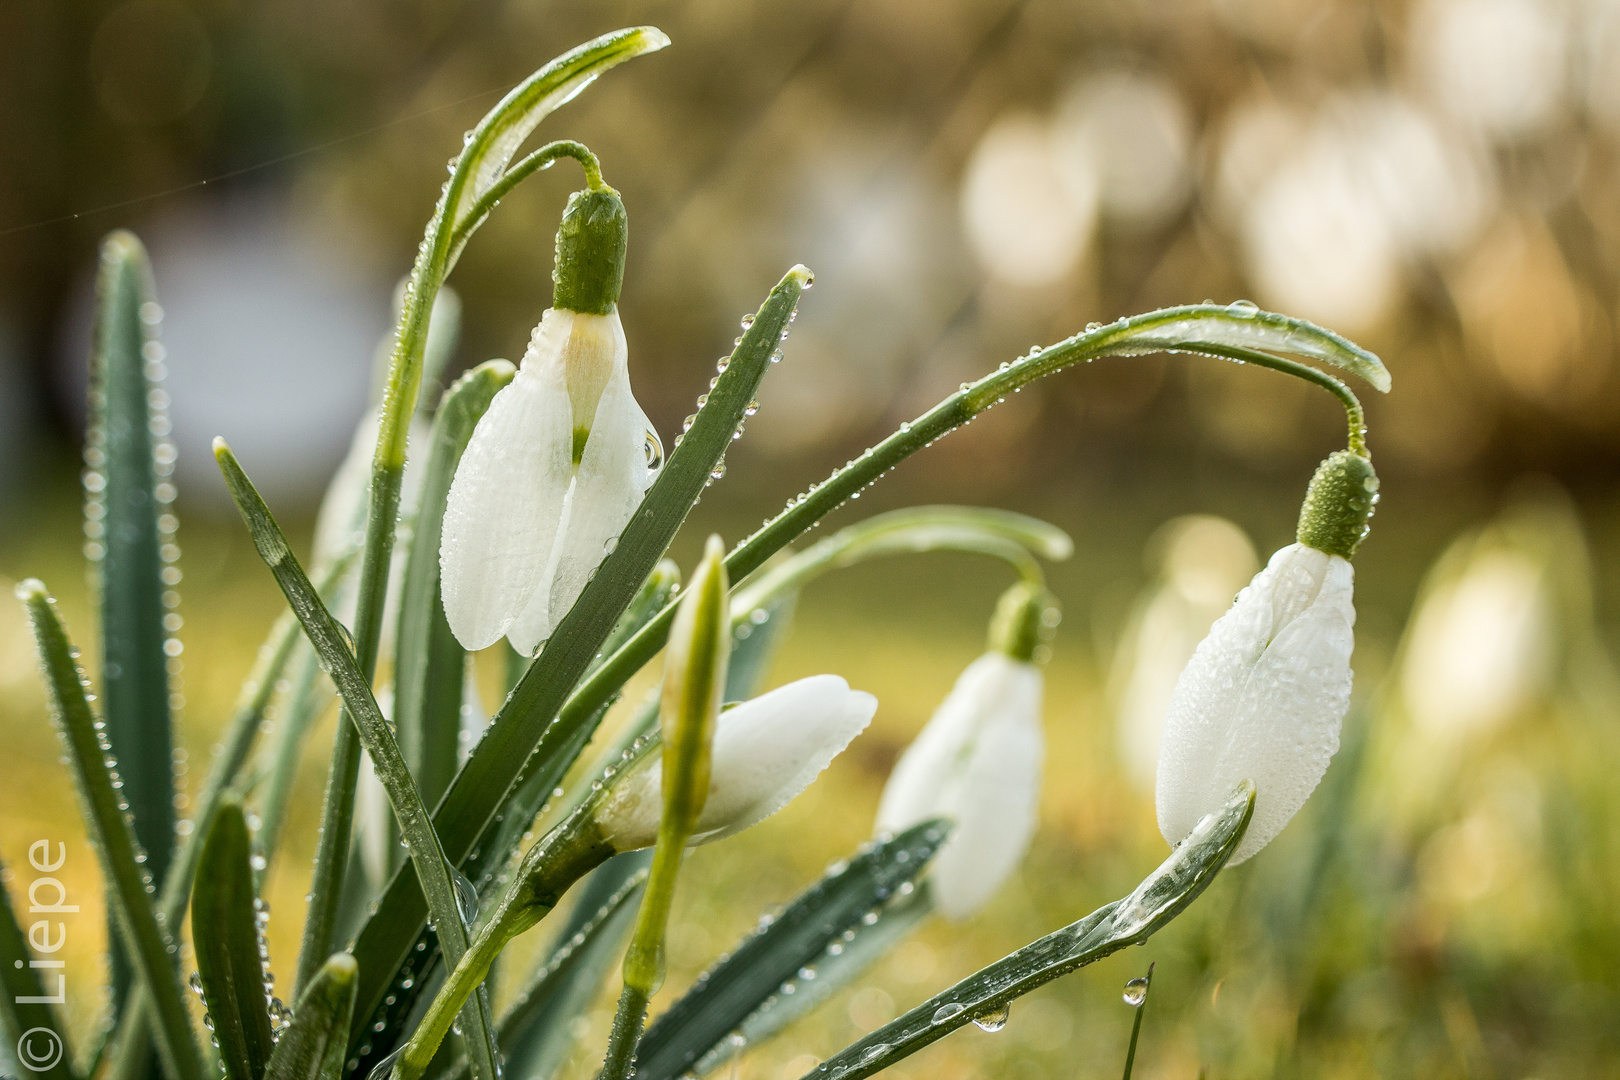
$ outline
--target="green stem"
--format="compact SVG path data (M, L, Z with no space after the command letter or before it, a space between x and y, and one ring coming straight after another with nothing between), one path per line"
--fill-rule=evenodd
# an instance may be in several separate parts
M1135 1014L1122 1080L1131 1080L1139 1037L1147 996L1151 986L1151 981L1155 964L1151 963L1143 982L1142 998L1135 1006Z
M647 1011L649 998L645 992L627 982L621 992L612 1026L600 1080L625 1080L635 1074L635 1056Z
M462 214L452 234L450 250L457 254L473 233L507 194L534 173L545 170L561 157L571 157L579 161L585 172L588 189L592 191L610 190L603 180L598 159L586 146L573 140L559 140L544 145L510 166L498 181Z

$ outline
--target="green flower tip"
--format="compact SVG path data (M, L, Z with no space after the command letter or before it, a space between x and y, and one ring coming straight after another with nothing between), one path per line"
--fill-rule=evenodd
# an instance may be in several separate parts
M358 965L354 956L347 952L339 952L330 957L323 966L323 972L327 979L341 986L355 981L358 973Z
M1379 498L1379 480L1369 458L1349 451L1338 451L1323 461L1312 478L1302 507L1297 530L1297 539L1302 544L1349 560L1370 531L1370 521Z
M810 289L815 283L815 273L803 264L794 264L787 276L797 281L801 289Z
M989 647L1022 662L1031 663L1044 663L1050 654L1047 644L1061 619L1061 614L1056 598L1041 587L1024 581L1006 590L1000 599L990 625Z
M26 603L30 603L49 600L48 592L43 582L36 578L29 578L21 581L14 588L14 594L17 599Z
M212 448L217 460L223 462L228 458L233 456L230 448L225 439L221 436L216 436L212 443Z
M627 217L623 202L615 190L604 185L576 192L569 199L556 235L553 307L587 314L604 315L614 310L621 291L627 247Z

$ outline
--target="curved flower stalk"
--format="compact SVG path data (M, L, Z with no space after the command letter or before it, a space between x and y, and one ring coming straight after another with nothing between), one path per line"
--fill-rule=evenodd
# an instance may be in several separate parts
M1168 709L1158 770L1156 800L1161 833L1175 847L1241 781L1253 781L1257 791L1253 820L1231 862L1237 864L1254 855L1288 823L1317 786L1338 746L1341 725L1350 700L1354 613L1351 556L1366 534L1379 482L1367 457L1344 450L1326 459L1313 478L1301 515L1297 543L1281 548L1210 630L1179 679Z
M581 148L591 186L571 197L557 236L554 306L545 311L512 382L495 396L464 451L449 493L440 552L445 613L458 640L468 649L482 649L505 635L518 652L531 656L574 602L630 518L662 463L662 452L649 420L636 402L629 383L628 348L616 305L622 281L627 222L620 197L602 182L594 160Z
M1213 623L1230 607L1231 599L1259 568L1251 541L1238 526L1222 518L1204 515L1191 515L1175 519L1160 529L1151 547L1161 548L1156 583L1145 589L1124 631L1113 662L1108 689L1114 705L1120 753L1128 776L1145 793L1153 790L1166 711L1177 680Z
M875 826L881 833L897 833L922 821L942 816L955 822L954 831L936 858L929 882L936 907L950 921L965 920L984 906L1021 861L1036 828L1044 749L1041 715L1043 684L1041 668L1048 650L1041 642L1056 624L1058 614L1054 599L1042 590L1021 582L1002 596L992 628L989 650L966 669L927 726L900 758L883 792Z

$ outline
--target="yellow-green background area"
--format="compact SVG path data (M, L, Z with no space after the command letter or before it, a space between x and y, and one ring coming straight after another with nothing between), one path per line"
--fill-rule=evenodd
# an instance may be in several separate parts
M1344 762L1281 837L1249 864L1223 874L1189 912L1154 939L1020 999L1000 1034L968 1027L890 1071L891 1077L1110 1077L1121 1069L1132 1012L1120 999L1123 983L1158 961L1137 1065L1140 1077L1360 1076L1501 1077L1616 1075L1619 936L1613 904L1620 873L1615 797L1617 712L1601 671L1560 681L1503 728L1466 746L1440 774L1410 759L1405 722L1380 693L1421 575L1458 530L1489 517L1504 497L1476 489L1390 485L1372 537L1358 560L1357 704L1346 734L1372 733L1360 783L1329 798ZM748 1050L724 1076L787 1078L985 963L1122 895L1165 856L1150 797L1123 778L1104 681L1111 648L1136 592L1150 583L1143 556L1154 528L1179 511L1220 511L1246 526L1263 553L1286 541L1305 477L1217 479L1183 463L1138 486L1059 476L1058 495L1022 494L1015 504L1072 529L1078 551L1051 579L1067 610L1049 671L1045 720L1049 742L1038 835L1022 868L981 915L961 926L932 921L853 987L772 1043ZM984 617L1010 574L996 563L939 555L884 562L831 576L811 587L771 682L831 670L882 701L873 726L790 808L739 837L696 851L682 876L670 927L670 976L654 1012L757 922L867 837L886 771L982 644ZM26 884L25 846L40 837L69 841L64 880L82 911L68 924L72 1027L82 1045L99 1009L104 923L98 879L54 740L19 609L0 613L0 836L14 898ZM218 729L280 600L235 521L203 517L183 524L185 791L195 792ZM30 502L0 552L0 574L46 578L93 671L96 653L70 475ZM293 967L333 716L310 738L285 845L269 877L269 945L280 994ZM743 469L708 494L674 553L688 564L706 528L736 538L759 521L766 478ZM1593 591L1601 616L1614 613L1613 560L1620 506L1595 495L1577 504L1601 571ZM895 502L945 496L926 475L903 473L823 525L823 531ZM616 976L576 1029L584 1036L568 1075L592 1076L607 1030ZM506 988L540 956L551 932L545 924L516 943L502 969ZM480 671L486 700L494 701L499 673L492 655ZM1318 861L1324 837L1340 843Z

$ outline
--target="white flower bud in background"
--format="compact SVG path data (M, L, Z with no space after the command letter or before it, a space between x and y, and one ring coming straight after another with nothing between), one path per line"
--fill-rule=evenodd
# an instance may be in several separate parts
M1160 580L1145 590L1124 632L1112 666L1109 689L1115 708L1119 749L1129 777L1143 791L1153 790L1166 711L1178 678L1214 621L1230 607L1233 595L1259 570L1257 557L1247 536L1236 525L1220 517L1191 515L1168 522L1149 545L1162 553L1155 571Z
M459 463L448 497L440 552L443 601L448 621L458 640L468 649L482 649L506 635L517 651L532 656L572 605L633 514L662 463L662 450L647 418L632 396L627 365L628 349L616 304L623 267L623 207L611 189L576 193L558 236L557 305L545 311L512 382L497 393L478 424ZM616 209L592 218L591 200ZM605 255L590 245L618 245Z
M1282 830L1316 788L1338 746L1342 722L1349 705L1352 680L1350 660L1354 644L1353 570L1348 560L1366 532L1379 484L1369 461L1343 451L1326 460L1313 479L1300 519L1299 542L1279 550L1212 628L1177 683L1167 712L1156 786L1157 815L1162 834L1173 848L1187 837L1201 817L1222 804L1239 782L1253 780L1257 790L1254 816L1230 863L1235 865L1254 855Z
M866 728L877 708L873 695L851 689L842 677L822 674L794 682L721 712L713 742L709 792L690 839L693 846L731 836L775 813L803 791L850 742ZM662 808L661 753L652 753L633 766L604 797L594 817L604 836L620 852L650 846L656 841Z
M926 727L900 758L885 787L876 821L877 831L896 833L929 818L945 816L955 822L952 834L934 861L929 881L937 910L955 922L982 909L1021 861L1036 828L1044 750L1041 715L1044 679L1035 657L1039 639L1055 624L1057 612L1048 594L1021 584L1004 596L992 638L992 648L967 667Z

